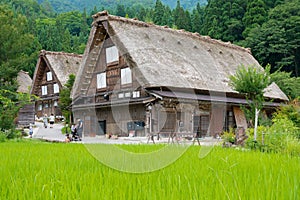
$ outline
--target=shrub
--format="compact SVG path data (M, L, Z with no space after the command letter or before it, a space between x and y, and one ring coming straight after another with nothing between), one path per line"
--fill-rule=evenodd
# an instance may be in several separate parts
M296 99L293 101L288 105L280 107L280 108L275 115L275 118L287 118L293 122L296 127L300 128L300 104L299 100ZM299 138L300 140L300 137Z
M21 136L21 132L14 129L8 129L10 130L0 131L0 142L4 142L8 139L13 139L22 137Z
M71 133L71 129L68 125L68 127L64 126L61 130L62 135L63 134L67 134L66 133L67 130L67 133Z
M1 131L0 132L0 143L3 142L5 142L7 138L5 133Z
M276 115L273 119L273 124L270 128L261 126L258 127L257 138L256 142L253 138L253 129L247 129L247 133L249 137L246 143L247 147L251 149L258 149L264 152L269 152L280 153L278 152L287 153L293 155L299 155L300 151L300 142L298 138L300 129L296 126L295 126L293 122L284 115Z
M21 136L21 132L17 130L13 129L8 129L10 130L6 130L5 132L7 136L7 140L8 139L20 138Z
M224 142L228 142L234 144L235 142L235 136L234 129L232 128L230 128L229 131L224 131L221 137L222 137L222 138Z

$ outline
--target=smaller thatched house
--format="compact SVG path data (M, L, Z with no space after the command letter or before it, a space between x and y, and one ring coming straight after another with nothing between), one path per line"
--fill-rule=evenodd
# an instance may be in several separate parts
M25 105L19 110L17 122L18 126L26 127L29 126L30 123L34 124L35 119L34 114L35 114L34 109L34 103L30 104ZM17 82L19 86L17 92L26 93L30 94L30 88L32 84L32 80L28 73L29 72L26 72L21 70L18 74L17 78Z
M31 90L31 94L35 95L40 98L35 103L35 109L37 117L41 117L45 114L49 115L53 113L56 116L62 116L61 110L58 105L59 99L59 94L62 88L66 83L70 75L72 74L76 75L79 68L80 62L81 64L82 55L75 54L71 53L59 52L54 52L42 50L39 55L39 56L34 74L32 87Z

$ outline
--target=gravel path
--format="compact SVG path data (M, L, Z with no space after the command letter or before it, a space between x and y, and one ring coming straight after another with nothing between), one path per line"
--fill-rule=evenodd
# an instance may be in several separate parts
M33 138L41 139L49 141L64 142L66 138L65 134L62 134L61 131L64 125L63 123L58 123L54 124L53 128L44 128L42 122L35 122L35 126L33 131ZM78 141L75 143L94 143L115 144L145 144L149 141L147 137L120 137L116 139L108 139L104 136L99 136L97 137L84 137L83 136L82 141L78 142ZM200 144L205 146L210 145L216 145L222 141L218 139L214 139L210 137L206 137L208 138L201 138L200 140ZM155 136L155 142L156 144L161 143L168 143L168 138L162 138L158 141ZM191 144L193 142L191 141L185 141L183 142L187 144ZM153 143L150 139L149 144L153 144ZM197 141L193 144L198 145ZM179 142L182 143L183 139Z

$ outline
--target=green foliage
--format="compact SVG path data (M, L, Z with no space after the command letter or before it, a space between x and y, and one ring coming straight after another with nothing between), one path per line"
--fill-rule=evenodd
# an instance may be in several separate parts
M247 133L249 137L246 143L247 147L251 149L258 149L261 151L265 152L282 153L286 153L290 155L300 155L300 139L299 137L300 133L300 129L289 119L285 115L277 114L273 119L273 125L269 127L259 126L257 133L257 141L253 140L253 129L247 129Z
M63 89L61 90L59 95L60 95L59 107L61 108L64 118L65 116L66 123L70 123L69 120L71 115L70 106L72 102L71 96L71 92L73 85L75 81L75 75L70 73L69 78Z
M236 71L236 75L230 76L230 86L232 86L234 90L238 91L240 93L244 94L250 99L254 101L256 100L261 101L263 97L264 89L270 84L269 75L269 68L268 66L264 72L261 68L261 70L256 67L248 66L247 68L244 66L240 66L237 71Z
M230 128L229 131L224 131L221 137L222 138L224 142L228 142L233 144L234 142L235 144L235 133L233 128Z
M17 93L7 90L0 90L0 130L7 130L14 129L15 126L14 121L20 108L24 105L29 103L31 101L31 97L29 94Z
M7 141L9 139L13 139L22 137L21 136L21 132L13 129L11 129L2 131L0 129L0 143L3 142Z
M253 1L249 1L249 3L247 5L246 11L243 18L243 22L246 28L245 29L243 33L244 38L246 38L247 37L249 32L251 29L261 25L267 20L267 6L266 6L264 1L260 0L255 0Z
M0 143L5 142L7 139L5 132L1 131L0 132Z
M288 96L290 100L292 100L300 96L300 77L291 77L291 72L286 72L277 70L277 71L273 73L270 75L271 81L276 83L284 93Z
M248 36L245 41L247 46L251 48L254 55L259 60L262 65L271 64L272 67L274 67L273 71L282 67L282 69L288 72L292 72L295 77L299 76L299 71L298 67L300 66L299 54L300 44L299 42L300 38L300 29L299 31L300 23L300 5L299 0L291 0L277 6L273 9L268 12L268 20L261 25L254 28L250 30Z
M15 14L12 9L8 6L0 4L0 21L1 19L0 28L1 32L0 39L0 78L1 76L0 85L0 89L15 90L14 85L14 78L16 78L18 72L22 69L25 71L32 72L29 74L33 74L34 68L36 61L36 52L39 46L35 38L32 34L28 33L28 22L26 17L19 14ZM34 66L32 64L34 59Z
M61 133L64 134L68 134L66 133L70 134L71 133L71 129L68 125L67 127L65 126L61 129Z
M270 70L270 66L266 66L265 72L261 69L259 72L259 68L248 66L248 68L244 67L246 66L240 66L242 67L238 68L235 74L229 77L230 79L229 85L233 87L232 88L240 93L244 94L249 101L250 108L249 110L255 112L251 115L254 116L254 140L258 139L257 138L256 136L258 121L258 116L260 111L263 107L264 97L264 89L270 84L269 75Z
M293 122L296 127L300 128L300 104L299 100L295 99L287 105L280 107L280 108L275 115L275 118L286 118L291 121ZM299 134L298 139L300 139L300 135Z

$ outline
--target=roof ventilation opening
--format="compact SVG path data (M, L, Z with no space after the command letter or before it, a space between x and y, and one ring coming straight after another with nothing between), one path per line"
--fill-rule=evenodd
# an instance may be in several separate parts
M164 37L160 40L165 41L165 38Z
M219 54L223 54L223 52L221 51L219 51Z
M176 43L180 45L182 43L179 41Z
M198 47L196 45L192 48L197 49L198 49Z
M68 59L67 61L66 59L66 63L69 63Z

